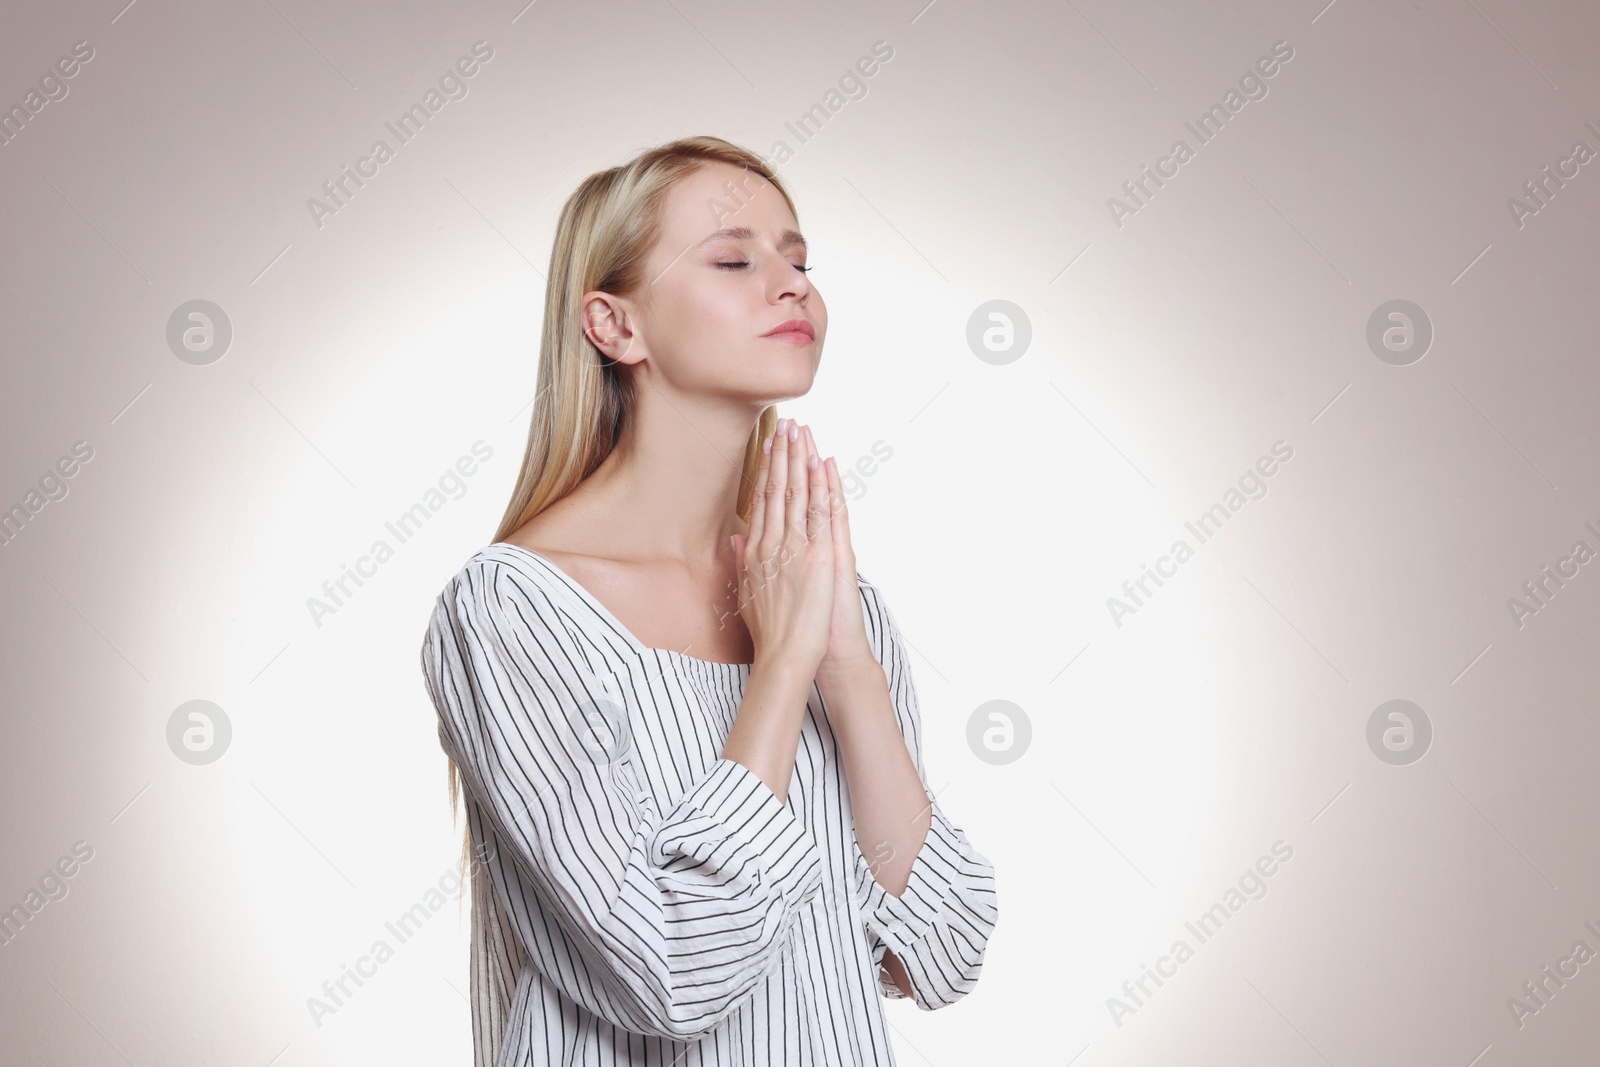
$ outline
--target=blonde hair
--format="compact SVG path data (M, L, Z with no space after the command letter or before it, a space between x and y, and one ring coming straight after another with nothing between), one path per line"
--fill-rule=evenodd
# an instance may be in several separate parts
M646 260L659 238L666 198L677 181L708 164L720 162L751 170L774 187L798 220L792 198L773 170L757 154L714 136L693 136L663 144L586 178L564 204L557 225L550 257L535 399L524 457L511 500L491 540L498 542L571 492L607 458L627 426L634 402L633 384L616 363L596 348L582 329L582 294L595 290L620 295L637 295L647 287ZM776 429L776 406L764 408L747 442L736 508L740 518L748 522L761 440ZM452 818L457 817L461 787L460 770L447 757ZM462 846L462 878L466 879L472 851L470 824Z

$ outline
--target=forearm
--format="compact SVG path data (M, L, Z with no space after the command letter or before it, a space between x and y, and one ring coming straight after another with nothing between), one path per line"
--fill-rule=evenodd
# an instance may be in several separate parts
M735 721L722 748L721 757L742 764L758 776L780 800L786 802L793 773L801 727L812 682L806 673L788 660L774 659L753 664Z
M848 788L857 842L877 882L896 897L905 890L916 855L921 851L931 824L931 805L896 716L883 668L873 660L841 677L817 680L839 748Z

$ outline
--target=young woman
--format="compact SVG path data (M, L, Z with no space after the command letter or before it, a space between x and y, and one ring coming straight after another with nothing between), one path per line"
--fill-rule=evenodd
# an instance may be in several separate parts
M471 990L477 1067L583 1063L659 1065L892 1064L881 998L910 998L925 1011L948 1005L974 988L998 913L994 870L927 792L918 705L905 646L881 593L857 572L836 463L822 462L809 430L777 418L773 404L810 390L828 325L789 193L758 156L714 137L693 137L664 145L586 179L563 207L554 241L531 431L515 494L492 543L472 556L439 595L421 656L451 774L451 805L465 791L473 893Z

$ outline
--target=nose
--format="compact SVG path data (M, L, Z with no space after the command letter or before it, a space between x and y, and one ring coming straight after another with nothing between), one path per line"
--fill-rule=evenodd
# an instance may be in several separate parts
M782 256L776 258L774 266L769 269L768 293L770 301L774 303L791 296L801 300L810 294L812 290L806 274L798 270Z

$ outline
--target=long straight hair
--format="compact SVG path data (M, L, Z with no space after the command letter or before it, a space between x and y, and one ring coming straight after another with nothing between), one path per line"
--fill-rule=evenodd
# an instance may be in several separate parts
M622 296L637 295L646 285L645 264L659 237L665 203L674 183L709 163L721 162L748 169L773 185L798 220L793 199L776 174L759 155L714 136L693 136L657 146L620 165L589 175L565 202L558 221L550 257L535 400L522 465L507 508L491 540L498 542L574 490L614 450L633 413L634 385L617 363L599 351L582 329L582 294L596 290ZM740 519L749 521L761 440L776 429L776 406L764 408L746 446L736 507ZM458 815L461 780L459 769L447 757L452 818ZM461 876L465 881L473 852L470 824L463 839Z

